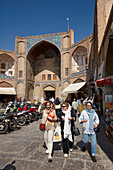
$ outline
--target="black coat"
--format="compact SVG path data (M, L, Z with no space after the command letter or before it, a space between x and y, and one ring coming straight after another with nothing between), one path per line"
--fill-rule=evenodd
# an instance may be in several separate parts
M73 134L73 130L75 127L74 123L76 120L76 113L74 109L72 109L71 112L71 118L72 116L71 125L71 131ZM65 116L65 114L61 111L59 115L58 120L59 121L61 122L61 132L63 136L64 124L64 119L63 121L62 116Z

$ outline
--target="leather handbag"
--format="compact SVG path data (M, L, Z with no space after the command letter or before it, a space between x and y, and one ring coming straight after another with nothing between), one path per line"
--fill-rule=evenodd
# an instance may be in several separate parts
M100 128L97 126L98 127L94 128L94 132L97 133L99 132Z
M48 115L47 118L45 122L45 123L40 123L39 128L41 131L45 131L45 127L46 121L47 123ZM51 111L49 113L53 111L51 109Z
M76 126L74 130L74 135L77 136L81 135L80 134L80 132L78 128Z
M45 130L45 124L44 123L40 123L39 128L42 132L43 131Z

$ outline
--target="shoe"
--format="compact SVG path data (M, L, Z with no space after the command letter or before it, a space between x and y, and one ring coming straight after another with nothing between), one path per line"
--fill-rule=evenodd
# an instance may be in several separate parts
M86 148L84 147L82 147L81 151L84 152L86 151Z
M50 154L48 157L48 162L52 162L52 158Z
M48 154L48 148L46 151L46 154Z
M67 158L68 156L68 154L64 154L64 157Z
M74 150L71 148L68 150L71 152Z
M94 157L96 156L91 156L93 162L97 162L96 158Z

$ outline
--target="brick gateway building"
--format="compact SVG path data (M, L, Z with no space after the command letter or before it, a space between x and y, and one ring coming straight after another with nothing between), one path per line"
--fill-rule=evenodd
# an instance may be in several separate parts
M91 42L92 35L89 36L78 42L74 44L74 30L70 30L67 32L59 33L42 35L25 37L20 37L16 36L15 41L15 52L4 50L0 50L0 95L3 99L8 96L11 97L12 95L11 90L13 90L13 95L17 95L17 97L21 97L27 100L36 99L34 100L40 99L43 97L56 97L58 96L65 99L68 95L61 93L70 83L85 82L86 80L87 67L88 65ZM7 90L3 93L7 93L2 95L3 91L7 86ZM5 59L9 57L9 60Z

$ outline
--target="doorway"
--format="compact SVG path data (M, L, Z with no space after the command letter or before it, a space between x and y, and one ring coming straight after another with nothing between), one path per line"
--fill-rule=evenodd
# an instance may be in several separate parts
M48 100L53 97L55 100L55 91L44 91L45 93L45 98L47 98L47 100Z

